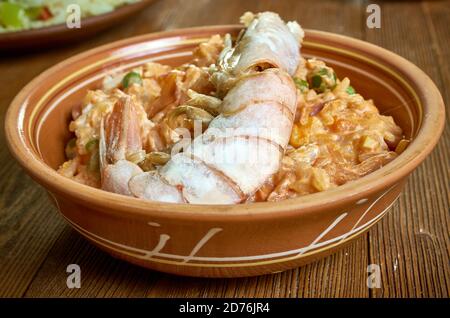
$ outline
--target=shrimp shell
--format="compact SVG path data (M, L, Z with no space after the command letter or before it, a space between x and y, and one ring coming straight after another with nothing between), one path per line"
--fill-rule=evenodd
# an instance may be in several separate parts
M274 13L265 12L255 16L235 48L225 47L220 57L219 65L223 68L217 72L225 76L217 76L215 84L227 89L222 91L225 97L219 108L219 115L213 119L204 133L196 138L183 152L172 155L170 160L159 169L145 172L135 164L125 160L129 146L135 152L140 150L137 146L139 139L135 109L131 99L119 101L102 128L100 147L103 189L145 199L179 203L183 202L201 204L234 204L243 202L250 197L279 169L282 156L288 143L297 104L297 91L291 76L295 71L300 60L299 47L300 36L291 30L297 29L292 24L288 26ZM234 80L228 81L227 76L232 76ZM222 84L224 79L230 87Z

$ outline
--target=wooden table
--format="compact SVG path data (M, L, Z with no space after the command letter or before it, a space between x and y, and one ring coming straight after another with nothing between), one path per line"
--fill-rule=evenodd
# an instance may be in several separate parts
M439 144L430 157L411 175L403 193L388 215L377 225L353 244L335 255L301 268L266 276L240 279L201 279L177 277L139 268L112 258L91 245L67 225L51 204L43 188L34 183L14 161L6 148L4 130L0 130L0 290L0 296L29 297L55 296L86 297L344 297L448 297L450 293L450 210L450 128L448 124ZM131 36L156 31L200 25L236 23L244 11L274 10L287 19L296 19L306 28L324 30L344 34L374 43L404 56L428 73L441 90L447 105L450 105L450 26L450 1L381 1L381 29L367 29L366 24L366 6L373 1L317 1L169 0L158 0L136 18L87 41L37 53L26 53L0 58L0 120L3 122L8 105L20 89L34 77L55 63L92 47ZM68 289L66 285L66 267L73 263L81 265L81 289ZM378 264L381 269L381 289L369 289L366 284L368 264Z

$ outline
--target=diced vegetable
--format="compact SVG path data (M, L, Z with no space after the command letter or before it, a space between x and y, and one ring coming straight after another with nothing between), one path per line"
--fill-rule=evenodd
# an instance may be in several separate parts
M32 20L37 20L39 17L41 13L41 11L43 7L30 7L25 9L26 15Z
M365 136L364 138L363 136L362 148L371 149L375 149L379 144L375 139L369 136Z
M5 2L0 2L0 24L6 27L19 28L23 27L25 25L26 17L25 10L21 5L13 3Z
M328 75L328 70L326 68L322 68L316 73L319 75L323 76Z
M356 93L355 89L351 86L348 86L346 90L346 92L350 95L356 94Z
M395 149L395 152L398 154L400 154L406 149L410 142L410 140L405 139L401 139L399 143L397 145Z
M311 185L318 191L323 191L327 190L330 186L330 178L328 174L322 169L314 169L312 175Z
M307 81L305 80L300 79L300 78L295 77L293 78L295 85L296 83L297 88L300 89L301 92L304 92L308 90L309 89L309 85Z
M27 16L32 20L37 20L39 18L42 8L43 7L29 7L31 8L26 8L26 10L25 11Z
M122 81L122 84L123 88L128 88L130 85L135 84L139 84L139 86L142 82L142 79L140 75L137 73L132 71L125 75Z
M93 153L93 152L98 150L98 147L99 143L98 139L93 139L86 143L85 148L89 153Z
M318 93L322 93L328 89L332 89L336 86L337 82L337 78L335 73L332 68L328 67L318 66L313 69L313 70L308 76L308 80L310 83L312 88Z
M321 76L317 75L316 75L312 77L312 87L316 89L320 88L322 81L322 80Z
M40 13L38 17L39 20L41 20L45 21L49 19L53 16L50 10L46 7L42 7Z
M48 8L44 6L40 6L36 7L30 7L25 10L27 16L32 20L39 20L44 21L50 19L52 16L52 14Z
M75 158L76 154L76 138L71 138L67 143L65 149L65 154L67 159L71 159Z
M289 144L296 148L297 148L301 146L301 134L299 126L296 124L294 124L292 129Z

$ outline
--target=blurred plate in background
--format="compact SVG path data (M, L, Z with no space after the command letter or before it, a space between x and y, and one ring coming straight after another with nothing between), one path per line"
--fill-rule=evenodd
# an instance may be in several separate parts
M81 28L77 29L70 29L64 24L59 24L47 27L13 32L0 33L0 52L6 52L17 51L23 49L38 49L72 42L84 39L110 27L138 13L147 6L151 4L154 0L142 0L138 2L120 7L111 12L95 16L88 17L81 20Z

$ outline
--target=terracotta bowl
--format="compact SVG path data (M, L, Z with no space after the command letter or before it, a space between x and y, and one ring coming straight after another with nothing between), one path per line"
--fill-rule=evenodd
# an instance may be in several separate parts
M335 34L308 30L302 52L305 57L314 56L324 60L336 70L339 77L348 76L357 91L374 100L382 112L393 116L412 143L398 158L374 173L333 190L275 203L257 203L226 206L175 204L151 202L106 192L76 183L57 174L55 170L64 160L64 145L70 137L68 126L72 106L78 104L89 88L96 87L106 73L116 68L127 69L148 61L155 61L177 65L189 60L193 47L214 34L237 33L239 26L216 26L180 30L146 35L117 42L94 49L66 60L41 74L23 89L13 101L6 116L6 135L11 152L28 173L47 189L64 218L81 234L97 246L118 258L155 270L182 275L213 277L232 277L257 275L281 271L302 265L334 252L360 235L381 219L398 197L407 177L429 154L439 139L444 123L444 106L439 91L427 75L410 62L386 50L368 43Z

